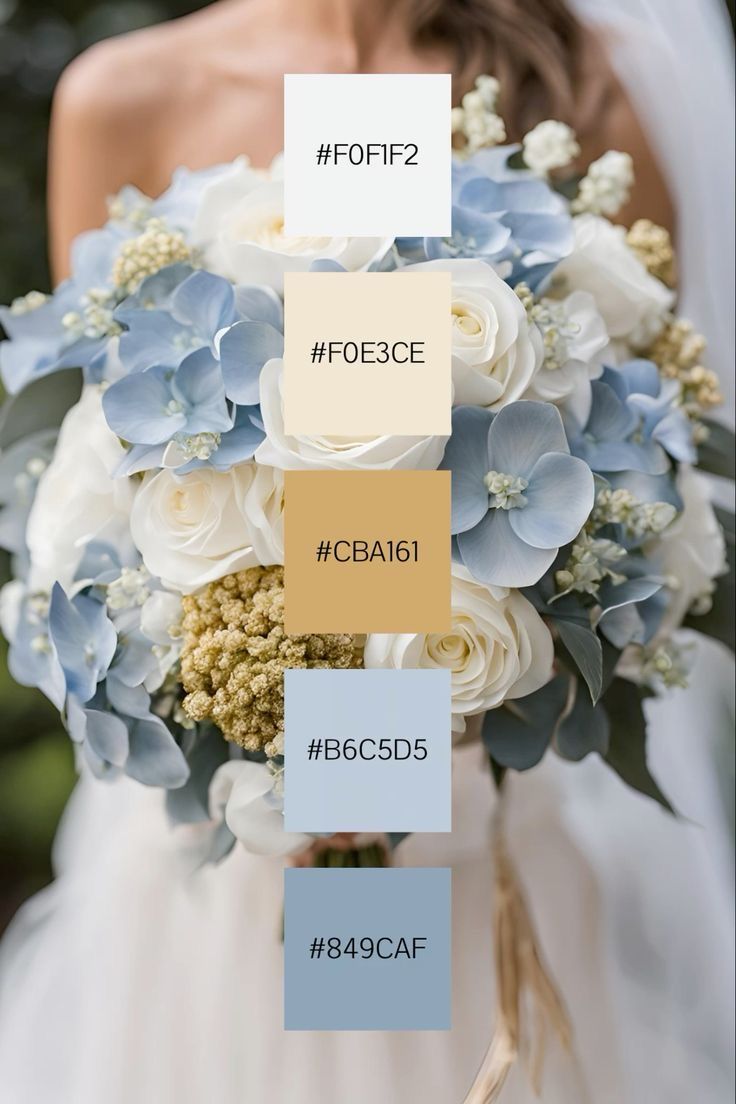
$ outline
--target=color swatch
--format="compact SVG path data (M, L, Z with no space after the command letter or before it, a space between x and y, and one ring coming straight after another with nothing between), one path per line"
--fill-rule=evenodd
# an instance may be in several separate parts
M293 471L285 473L285 623L287 633L443 632L450 628L450 473L442 471Z
M448 435L451 431L451 278L449 272L420 272L415 274L407 273L289 273L285 279L284 423L287 435L380 436L384 435L413 436Z

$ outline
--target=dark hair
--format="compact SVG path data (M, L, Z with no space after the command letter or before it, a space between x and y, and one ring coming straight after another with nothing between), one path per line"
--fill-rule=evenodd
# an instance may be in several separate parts
M593 117L600 101L605 67L591 63L596 50L595 42L564 0L412 0L409 6L410 32L416 45L422 47L445 46L454 49L457 75L456 100L469 87L473 77L481 72L491 74L501 81L500 112L506 121L511 137L518 139L526 129L545 118L558 118L584 130Z

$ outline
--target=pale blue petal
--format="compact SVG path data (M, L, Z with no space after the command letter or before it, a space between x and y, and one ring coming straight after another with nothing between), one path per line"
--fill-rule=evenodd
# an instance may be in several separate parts
M279 331L283 332L283 307L279 296L270 288L254 286L236 286L235 291L235 305L239 314L243 319L267 323Z
M489 461L492 469L510 476L527 478L538 459L546 453L553 452L568 454L569 448L561 417L556 407L548 403L528 401L519 401L504 407L496 416L489 432Z
M465 531L478 523L489 508L489 497L484 478L489 469L488 452L488 435L493 416L490 412L478 407L464 406L455 408L452 413L452 434L447 444L440 470L451 470L452 488L452 505L451 530L453 534Z
M661 379L657 366L651 361L644 359L635 359L615 368L607 367L602 377L604 382L620 393L616 380L623 380L627 395L639 394L655 397L660 393Z
M608 385L599 381L593 381L591 386L592 394L592 407L585 434L597 442L604 441L623 442L636 428L637 420L636 415L625 405Z
M105 684L105 689L109 703L116 711L123 716L147 720L150 716L151 697L142 685L132 686L124 684L119 678L116 669L109 674Z
M153 446L145 445L133 445L127 452L113 472L114 478L133 475L148 470L162 466L165 449L165 443Z
M109 426L121 439L137 444L156 445L168 440L187 423L184 412L169 413L168 406L172 398L172 394L167 371L157 367L122 378L111 386L103 393L103 409Z
M86 713L86 738L94 751L100 758L116 766L124 766L128 753L128 729L122 720L111 713L88 709Z
M226 400L221 368L208 349L202 349L187 356L182 362L172 383L172 393L187 406L185 433L192 434L206 432L227 432L232 426L232 420Z
M219 330L233 322L235 314L235 298L232 286L226 279L200 269L187 278L174 292L171 302L171 307L174 317L184 324L192 327L196 333L205 337L210 341Z
M127 774L138 781L148 785L168 788L177 788L184 785L189 775L189 769L184 755L164 723L157 717L149 720L140 720L131 725L129 735L130 749L125 768Z
M121 335L119 345L120 360L129 373L142 372L154 366L174 368L179 364L184 354L190 347L188 343L190 335L166 310L139 310L120 313L121 317L130 328ZM180 338L186 336L187 344L182 344Z
M693 436L692 425L685 414L680 409L673 409L658 422L652 433L652 437L675 459L681 462L694 464L697 460L697 451L693 442Z
M457 545L462 561L476 579L487 584L517 588L533 585L541 578L554 561L558 549L546 550L536 549L522 541L514 532L509 522L508 511L494 509L473 529L458 535Z
M268 360L281 357L283 353L283 335L268 323L243 321L235 324L223 335L220 345L220 356L227 397L241 405L256 405L259 400L259 380L262 367Z
M528 504L523 508L509 510L509 521L514 532L528 544L541 549L556 549L571 542L578 535L593 507L595 494L593 475L588 466L580 459L560 453L548 453L538 460L529 477L529 486L524 494Z

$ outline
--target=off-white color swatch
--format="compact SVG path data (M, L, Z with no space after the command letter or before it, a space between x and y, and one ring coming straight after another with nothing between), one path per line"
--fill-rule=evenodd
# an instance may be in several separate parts
M285 278L284 418L287 435L356 437L448 435L451 431L451 276L444 272L416 274L410 278L400 273L289 273ZM321 361L312 362L313 349L323 353Z
M289 74L284 76L285 204L285 234L292 236L449 236L451 232L451 78L449 74ZM317 164L319 147L336 146L354 147L351 156L342 155L338 163ZM398 159L414 163L383 164L379 147L384 146L389 157L392 146L405 148ZM367 147L372 146L371 163L367 163ZM353 163L362 156L363 163Z

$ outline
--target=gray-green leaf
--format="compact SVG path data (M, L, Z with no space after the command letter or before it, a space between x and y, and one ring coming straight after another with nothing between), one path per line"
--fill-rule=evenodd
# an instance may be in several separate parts
M569 677L562 675L557 675L541 689L523 698L487 712L483 722L482 735L483 741L492 759L503 766L518 770L526 770L536 765L542 758L554 734L561 715L566 705L569 688Z

